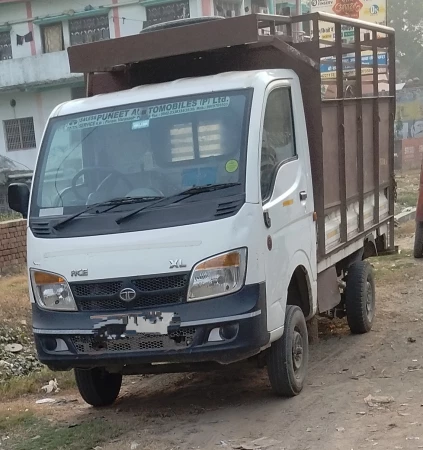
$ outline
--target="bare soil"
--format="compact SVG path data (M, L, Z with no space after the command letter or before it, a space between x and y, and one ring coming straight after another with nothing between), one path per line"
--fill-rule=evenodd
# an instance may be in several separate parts
M351 450L377 448L385 450L423 448L423 301L423 262L413 259L409 250L412 246L414 223L402 225L397 231L401 254L373 260L377 281L377 320L371 333L352 337L344 319L329 323L322 320L319 342L311 346L311 358L307 386L300 396L288 400L275 397L271 392L265 370L252 369L200 374L165 375L126 378L121 396L113 407L99 410L87 407L74 390L54 395L63 402L50 405L35 405L36 399L42 398L42 394L23 398L18 401L0 403L0 410L12 415L27 410L54 423L68 424L74 427L97 418L123 430L120 436L98 446L96 450L147 449L151 450L259 448L271 450ZM0 448L14 448L12 440L3 442ZM363 400L370 395L376 398L370 406ZM252 441L265 437L256 446Z

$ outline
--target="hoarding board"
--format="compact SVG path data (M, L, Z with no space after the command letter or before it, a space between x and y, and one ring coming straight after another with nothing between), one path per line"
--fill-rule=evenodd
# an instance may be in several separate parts
M374 24L383 25L387 25L387 0L311 0L311 12L321 12L339 15L348 18L359 19ZM322 78L329 79L336 77L336 63L333 58L326 58L322 61L321 68ZM320 40L335 41L335 29L334 24L324 22L320 22ZM363 52L362 67L362 74L372 74L372 69L369 60L373 60L372 52ZM342 25L341 30L343 41L346 43L354 41L354 30L350 27ZM385 53L381 53L378 57L379 64L387 64L387 57ZM343 60L344 69L350 63L351 56L347 55ZM363 29L361 38L363 39L366 32Z

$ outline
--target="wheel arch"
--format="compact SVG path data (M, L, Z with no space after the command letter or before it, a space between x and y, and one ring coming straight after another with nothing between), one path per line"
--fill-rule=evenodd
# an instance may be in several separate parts
M308 271L304 265L298 265L292 273L288 286L287 305L291 305L300 307L306 319L314 315L313 298L313 292L312 285Z
M362 258L363 260L378 255L377 245L374 237L372 233L368 234L370 235L367 235L365 239L364 238L363 253Z

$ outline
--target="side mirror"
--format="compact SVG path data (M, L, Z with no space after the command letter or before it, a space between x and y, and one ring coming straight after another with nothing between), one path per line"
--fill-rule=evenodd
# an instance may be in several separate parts
M28 213L30 192L29 188L26 184L22 183L14 183L8 186L8 199L9 207L13 210L17 212L22 214L23 218L27 219Z

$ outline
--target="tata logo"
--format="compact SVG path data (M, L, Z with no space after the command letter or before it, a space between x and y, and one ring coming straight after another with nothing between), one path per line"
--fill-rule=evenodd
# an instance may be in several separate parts
M123 301L128 302L130 302L135 299L136 295L136 293L134 289L130 288L124 288L126 289L122 289L119 294L119 298Z
M88 275L88 269L81 269L79 270L75 270L71 271L71 277L87 277Z
M170 264L169 268L171 269L175 269L184 268L186 267L186 264L183 263L182 259L178 259L174 260L170 260L169 262Z

